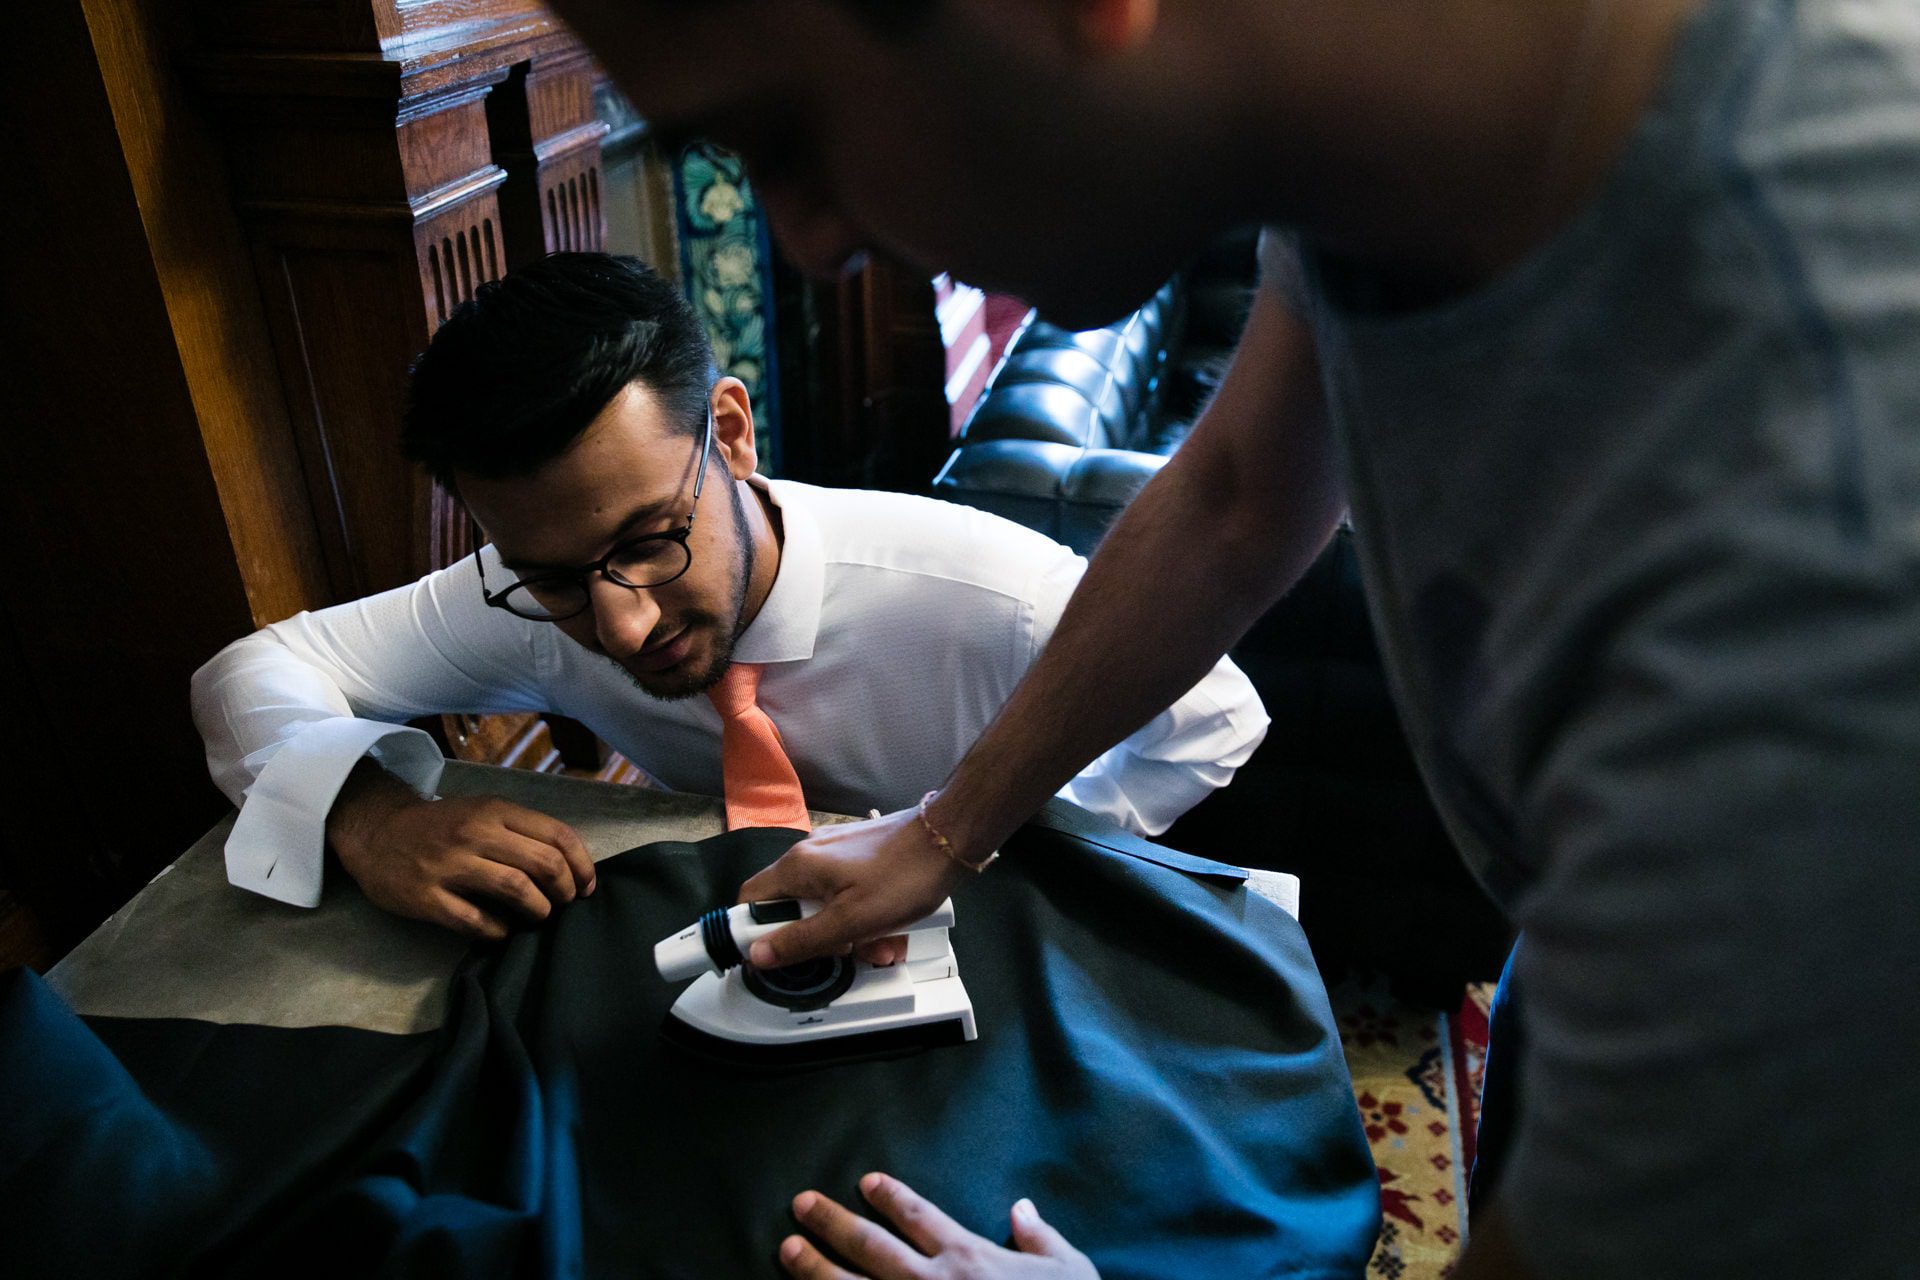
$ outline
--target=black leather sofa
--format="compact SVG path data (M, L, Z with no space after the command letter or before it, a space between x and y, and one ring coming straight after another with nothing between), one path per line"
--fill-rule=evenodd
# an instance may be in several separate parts
M1232 653L1263 698L1273 722L1266 741L1231 786L1208 797L1161 839L1176 847L1238 863L1290 871L1303 877L1303 919L1324 971L1352 963L1388 973L1402 994L1448 1008L1458 1003L1460 982L1496 977L1510 939L1504 920L1464 869L1424 791L1387 691L1367 612L1350 531L1343 529L1292 592L1257 622ZM1133 314L1103 329L1073 333L1034 319L1017 332L932 491L938 496L1007 516L1090 555L1110 523L1178 446L1220 375L1244 317L1255 269L1251 236L1223 243Z
M1255 240L1245 235L1222 241L1137 311L1106 328L1073 333L1033 317L1016 332L951 457L933 484L937 495L1007 516L1088 554L1116 516L1177 447L1222 375L1244 319L1255 266Z

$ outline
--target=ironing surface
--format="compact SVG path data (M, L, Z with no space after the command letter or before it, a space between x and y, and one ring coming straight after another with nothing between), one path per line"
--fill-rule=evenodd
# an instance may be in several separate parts
M0 1201L22 1217L4 1225L16 1255L98 1275L137 1274L191 1259L194 1273L283 1274L287 1268L472 1275L772 1276L792 1194L805 1185L850 1196L860 1173L884 1167L936 1199L964 1224L998 1235L1012 1200L1029 1195L1110 1277L1352 1275L1364 1265L1377 1223L1376 1185L1326 1002L1297 924L1225 875L1195 876L1063 831L1032 826L970 891L952 940L981 1021L977 1042L828 1068L722 1067L674 1048L660 1034L678 987L654 976L650 942L720 900L800 836L791 830L744 830L693 844L650 844L600 863L600 889L539 930L473 954L455 984L454 1007L441 1031L398 1036L343 1028L219 1027L189 1019L74 1018L29 976L0 987L0 1041L43 1046L32 1058L0 1051L0 1090L46 1104L0 1117Z

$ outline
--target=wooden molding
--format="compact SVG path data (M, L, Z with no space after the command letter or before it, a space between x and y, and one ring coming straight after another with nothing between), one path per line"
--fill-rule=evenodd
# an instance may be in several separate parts
M599 144L607 129L595 116L593 63L565 28L529 0L224 0L200 6L203 41L193 63L199 83L225 123L237 206L253 256L329 576L345 599L403 584L472 553L468 523L457 503L399 457L407 369L441 323L511 265L557 250L602 247ZM560 754L537 717L448 717L442 720L442 747L459 758L543 769L560 767Z
M238 206L254 256L329 575L345 598L398 585L469 552L466 528L448 499L415 478L397 454L407 368L440 322L513 261L557 247L596 247L605 240L598 194L599 126L592 114L592 64L568 32L542 10L520 0L402 5L393 0L327 0L299 7L251 2L208 5L201 13L203 31L217 14L234 24L211 33L193 66L225 125Z
M607 227L602 206L600 145L610 128L597 117L594 96L597 71L584 49L576 47L533 58L515 71L489 101L489 117L495 157L509 175L501 196L510 233L507 248L510 263L528 262L553 252L604 249Z

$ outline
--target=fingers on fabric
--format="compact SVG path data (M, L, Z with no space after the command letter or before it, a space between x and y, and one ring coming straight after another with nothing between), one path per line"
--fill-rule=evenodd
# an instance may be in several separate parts
M552 905L564 904L576 897L573 877L563 857L553 846L501 829L493 833L493 838L473 850L480 857L520 872Z
M477 897L512 908L529 922L537 923L546 920L553 910L553 904L522 871L497 861L476 856L446 878L446 886L469 898Z
M542 813L517 806L510 806L502 818L503 825L509 830L558 850L570 875L574 892L581 895L590 894L596 886L596 873L592 857L579 835L567 824Z
M870 1204L888 1218L912 1244L925 1254L935 1255L976 1238L937 1206L897 1179L875 1171L860 1179L860 1190Z
M1023 1198L1012 1206L1010 1216L1015 1247L1023 1253L1068 1261L1084 1261L1084 1256L1053 1227L1041 1218L1031 1199Z
M831 1199L816 1192L808 1191L794 1197L793 1214L803 1225L837 1254L872 1280L907 1280L925 1275L924 1258L882 1226L850 1211ZM831 1271L818 1274L835 1275Z
M788 1274L801 1280L866 1280L828 1260L803 1237L795 1235L783 1240L779 1253L781 1264Z
M808 1280L920 1280L930 1277L973 1280L1016 1275L1059 1276L1066 1280L1099 1280L1090 1261L1040 1218L1031 1201L1023 1199L1012 1208L1014 1235L1021 1254L1047 1262L1022 1264L1011 1254L963 1227L940 1208L897 1179L875 1171L862 1177L859 1188L872 1207L896 1228L906 1243L877 1223L858 1216L818 1192L803 1192L793 1201L794 1216L826 1246L859 1271L851 1271L831 1261L802 1236L791 1236L780 1245L780 1261L790 1275Z
M449 890L437 887L429 893L425 918L467 936L481 941L496 942L506 938L508 931L507 925L472 902Z
M543 839L520 832L519 825L538 826L522 817L530 813L502 800L487 799L461 815L453 833L456 847L519 870L556 904L571 901L576 893L574 877L565 855L559 848Z

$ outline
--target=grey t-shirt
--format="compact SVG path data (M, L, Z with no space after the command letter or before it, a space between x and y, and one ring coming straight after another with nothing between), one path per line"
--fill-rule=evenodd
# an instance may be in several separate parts
M1526 933L1518 969L1528 1020L1518 1131L1499 1195L1523 1256L1548 1276L1915 1275L1907 1215L1920 1199L1920 948L1920 160L1920 5L1911 0L1707 0L1677 46L1666 84L1601 195L1555 239L1493 285L1441 306L1399 314L1367 306L1383 282L1270 234L1268 271L1286 274L1316 336L1350 481L1354 519L1387 666L1425 774L1468 860Z

